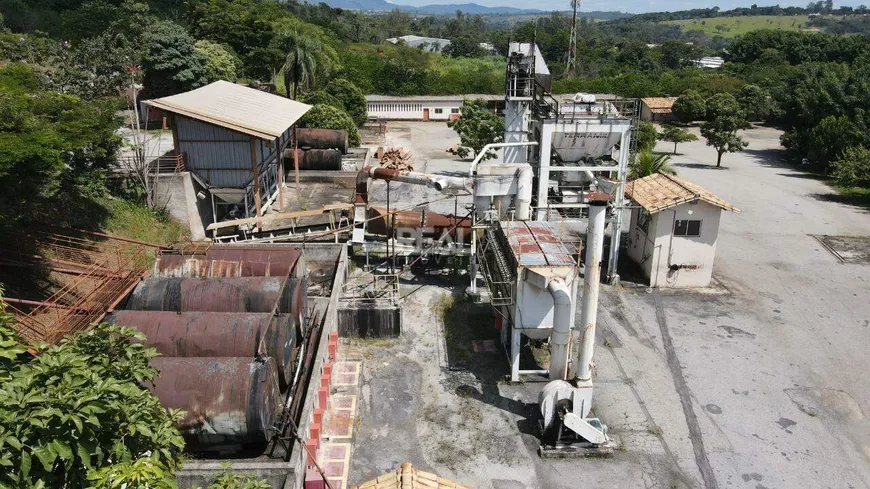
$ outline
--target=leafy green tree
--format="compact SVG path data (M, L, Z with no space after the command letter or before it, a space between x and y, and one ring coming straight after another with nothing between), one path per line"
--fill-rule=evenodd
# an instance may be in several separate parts
M688 131L672 125L663 125L663 132L658 137L660 140L674 143L674 149L673 154L677 154L677 146L679 143L697 141L698 137L694 134Z
M24 221L36 215L44 214L44 205L48 205L60 195L76 194L100 176L114 163L121 139L115 132L121 122L115 115L118 109L113 100L84 101L74 96L40 90L38 80L31 67L15 63L0 69L0 189L0 219L11 221Z
M722 103L714 106L716 117L701 124L701 134L706 140L706 144L715 148L717 152L717 167L720 167L723 154L730 152L737 152L742 150L749 144L736 133L740 129L748 128L749 124L743 119L741 112L735 101L732 105L726 100L721 100ZM725 112L724 109L733 105L733 112Z
M628 178L631 180L648 176L659 173L675 175L676 171L669 164L670 156L665 154L656 154L650 151L642 151L637 153L630 163L629 168L629 173Z
M642 121L638 123L636 139L637 137L637 148L638 152L652 151L655 147L658 138L658 134L653 123Z
M202 55L194 50L194 40L182 26L169 21L160 21L155 23L145 35L144 40L146 48L142 63L145 73L144 79L145 89L150 97L160 97L179 93L191 90L206 84L207 72L205 66L206 61Z
M724 117L734 117L743 118L745 115L742 108L734 96L729 93L718 93L708 99L706 104L707 108L706 113L706 119L709 121Z
M342 102L332 95L322 90L308 92L300 96L298 100L303 103L313 105L322 104L344 109Z
M826 173L830 171L832 163L839 158L847 148L861 146L867 141L867 137L851 119L844 115L837 117L832 115L823 119L809 131L803 143L807 149L806 156L810 164Z
M451 39L451 44L443 49L442 54L453 57L467 57L469 58L480 57L486 54L484 50L480 46L480 42L476 36L468 35L462 35Z
M366 121L368 114L365 96L362 92L356 85L344 78L335 78L328 83L325 88L325 92L339 100L343 108L359 127Z
M757 85L746 85L739 90L734 96L748 119L752 121L764 121L768 119L773 111L772 100L768 92Z
M219 474L215 480L208 487L208 489L270 489L271 485L266 481L261 479L257 479L253 474L239 474L226 471Z
M173 425L180 413L167 411L146 387L159 373L148 364L157 351L140 344L144 337L132 329L103 324L65 338L56 346L28 345L37 355L23 358L19 355L0 388L0 464L5 468L0 474L0 487L109 487L107 480L116 481L115 487L166 487L181 456L184 441ZM11 334L6 324L0 337L9 338ZM151 465L159 470L143 470L143 466Z
M684 122L691 122L704 119L706 116L707 107L706 102L699 92L692 90L685 90L677 99L672 106L672 110L678 119Z
M870 188L870 150L865 147L850 147L845 149L837 159L832 164L832 175L839 186L848 187L857 187Z
M502 142L504 133L504 119L498 116L488 105L486 101L481 99L473 100L465 99L460 109L460 116L456 119L452 120L447 123L460 137L461 145L465 150L460 149L459 154L463 157L468 154L468 147L476 155L480 153L487 144ZM495 153L489 152L483 159L496 158Z
M207 83L223 80L233 82L237 81L240 62L237 56L229 46L206 40L197 40L194 45L194 51L204 58L205 62L206 76Z
M319 104L313 106L303 117L301 121L304 127L343 130L348 131L348 141L351 146L359 146L361 143L361 138L356 125L353 120L343 109L329 105Z

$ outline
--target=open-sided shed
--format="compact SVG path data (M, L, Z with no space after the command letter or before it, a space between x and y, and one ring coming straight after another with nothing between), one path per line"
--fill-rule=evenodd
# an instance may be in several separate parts
M237 218L259 216L276 197L283 184L283 151L290 143L294 124L309 110L310 106L279 96L226 81L218 81L192 91L144 102L148 105L162 109L169 114L176 156L182 156L186 168L211 199L211 221L218 221L230 212Z

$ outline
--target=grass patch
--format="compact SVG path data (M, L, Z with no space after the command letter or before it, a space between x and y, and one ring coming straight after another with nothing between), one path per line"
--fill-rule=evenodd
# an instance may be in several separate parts
M726 38L732 38L755 30L766 29L773 29L791 31L808 30L807 24L809 17L805 15L785 16L760 15L754 16L715 17L711 18L665 21L664 23L681 26L684 31L699 30L710 36L720 35Z
M189 231L179 223L171 219L168 215L156 212L142 205L121 199L108 199L102 199L101 203L108 211L108 215L104 225L107 233L160 245L166 245L181 241L190 240Z
M870 188L852 187L854 188L837 187L833 187L838 193L838 199L831 199L842 203L862 207L870 209Z

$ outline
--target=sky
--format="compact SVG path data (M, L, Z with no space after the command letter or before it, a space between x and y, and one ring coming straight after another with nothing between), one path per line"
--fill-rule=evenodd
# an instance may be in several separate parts
M710 8L717 5L723 10L739 7L749 7L754 3L760 6L774 5L787 6L805 6L810 1L772 1L768 3L757 0L721 0L717 2L713 0L704 1L678 0L666 2L650 0L624 0L620 2L615 2L607 0L581 0L580 11L587 11L597 10L612 11L616 10L633 13L686 10L697 8ZM570 9L570 1L560 0L541 0L525 2L519 2L508 0L388 0L394 3L415 6L419 6L431 4L444 4L475 3L487 6L508 6L518 8L537 9L546 11ZM862 3L867 4L870 0L835 1L834 6L857 6Z

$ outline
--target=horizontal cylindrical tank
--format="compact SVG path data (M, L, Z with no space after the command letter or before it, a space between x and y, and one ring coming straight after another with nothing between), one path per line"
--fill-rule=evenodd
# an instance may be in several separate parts
M167 357L243 357L268 356L275 360L282 390L286 388L292 379L297 335L297 319L291 314L274 315L266 313L171 312L119 310L111 314L106 320L116 324L136 328L146 336L145 345L156 348L159 353Z
M461 218L451 215L446 215L432 212L414 211L390 211L395 213L395 225L398 230L405 229L422 230L423 235L429 237L440 237L447 231L456 226L456 228L448 234L452 236L457 236L457 231L461 231L465 237L470 236L470 230L471 222L469 218ZM367 229L370 233L382 235L390 235L392 218L388 215L385 208L372 207L367 210L367 216L370 220L367 224Z
M299 149L298 151L288 148L285 152L285 158L291 161L290 168L294 165L296 155L300 156L298 166L300 170L315 170L336 171L341 169L342 154L341 151L334 149Z
M151 388L165 407L185 411L184 418L176 425L187 440L187 449L200 450L222 445L262 445L268 442L274 433L273 426L280 413L282 403L274 360L267 357L256 359L245 357L198 358L186 357L158 357L151 360L151 365L161 372Z
M230 277L283 277L288 275L296 265L301 254L301 249L294 247L286 247L279 249L266 249L252 248L246 249L213 247L204 255L184 255L164 254L159 256L155 264L153 276L162 277L193 277L197 278Z
M289 304L282 304L281 309L289 311L294 317L297 323L300 327L300 331L304 332L307 326L306 319L308 307L307 296L307 276L303 276L302 278L292 277L287 280L285 297L289 298Z
M340 130L316 128L298 128L296 131L297 145L301 148L324 149L337 149L343 154L348 154L348 133L344 130Z
M129 298L125 308L130 310L165 311L186 312L190 311L213 312L252 312L267 313L275 311L275 303L279 304L278 312L289 312L290 298L284 285L288 279L277 277L227 278L200 279L196 278L169 278L153 277L144 280L136 286Z

